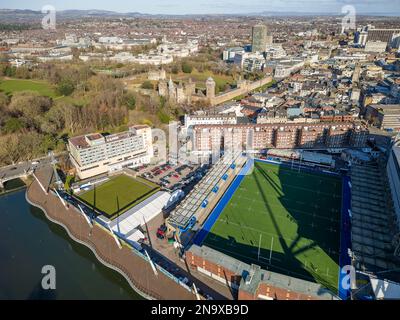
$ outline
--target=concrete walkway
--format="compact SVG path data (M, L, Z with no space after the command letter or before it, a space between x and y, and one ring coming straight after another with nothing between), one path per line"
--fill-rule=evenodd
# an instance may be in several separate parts
M133 252L131 248L127 246L123 246L120 250L112 235L102 227L96 224L91 228L83 216L73 207L66 209L57 196L50 192L46 195L36 180L28 187L26 197L29 202L43 210L49 220L64 227L71 238L79 243L83 244L92 250L100 262L109 267L122 274L133 288L144 297L150 299L195 300L195 295L184 288L164 274L159 271L156 277L151 268L150 264L141 257ZM37 170L36 175L43 185L47 189L52 175L52 168L49 166Z

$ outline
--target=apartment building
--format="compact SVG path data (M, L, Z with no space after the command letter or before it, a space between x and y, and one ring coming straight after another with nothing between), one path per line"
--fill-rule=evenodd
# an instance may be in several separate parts
M233 59L234 63L240 67L241 69L249 72L261 70L264 68L266 60L262 53L258 52L245 52L241 53L236 53Z
M184 121L185 125L185 129L188 130L194 126L197 125L221 124L237 124L237 118L236 113L232 112L223 114L219 113L203 112L205 113L189 114L185 114Z
M101 174L120 170L128 166L133 167L150 162L153 156L152 135L151 128L145 125L131 126L128 131L110 135L104 135L99 133L95 133L74 137L70 139L68 144L71 161L76 170L76 173L80 179L84 179Z
M278 148L282 149L295 148L331 148L354 147L364 147L369 135L368 130L351 122L340 122L334 123L320 122L318 123L293 123L271 124L247 124L225 125L198 125L193 127L193 140L194 150L201 152L209 152L221 149L234 148L244 148L258 151L269 148Z

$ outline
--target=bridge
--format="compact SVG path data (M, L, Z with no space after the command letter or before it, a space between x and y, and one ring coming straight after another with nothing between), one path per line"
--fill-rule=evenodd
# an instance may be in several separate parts
M32 174L34 170L32 169L28 169L30 170L22 169L24 170L13 174L4 174L1 176L0 177L0 188L3 189L4 189L5 185L6 182L20 178L25 179L29 178L27 177Z

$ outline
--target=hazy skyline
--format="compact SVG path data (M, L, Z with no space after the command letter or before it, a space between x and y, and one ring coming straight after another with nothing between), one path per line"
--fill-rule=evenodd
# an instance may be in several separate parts
M372 14L383 13L400 15L400 0L300 0L218 0L152 0L148 1L138 0L125 1L121 0L108 1L104 0L71 0L67 1L63 0L0 0L0 8L15 9L25 9L40 10L45 5L52 5L58 10L79 9L86 10L90 9L107 10L121 12L136 12L152 14L233 14L241 13L274 12L323 13L331 13L341 14L341 8L345 5L354 5L358 14Z

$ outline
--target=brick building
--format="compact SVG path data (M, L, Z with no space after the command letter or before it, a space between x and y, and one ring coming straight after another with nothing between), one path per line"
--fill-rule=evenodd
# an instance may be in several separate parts
M339 299L332 293L319 284L265 270L254 264L250 265L242 262L204 245L200 247L196 245L192 245L186 253L186 260L190 268L194 269L228 286L237 292L239 300L334 300Z
M318 123L294 123L272 124L251 124L197 125L193 127L192 139L194 150L202 152L209 152L213 150L224 149L236 146L241 146L249 150L262 150L268 148L278 148L282 149L295 148L331 148L354 147L364 147L368 138L369 134L368 130L352 122L340 122L334 123L320 122Z

